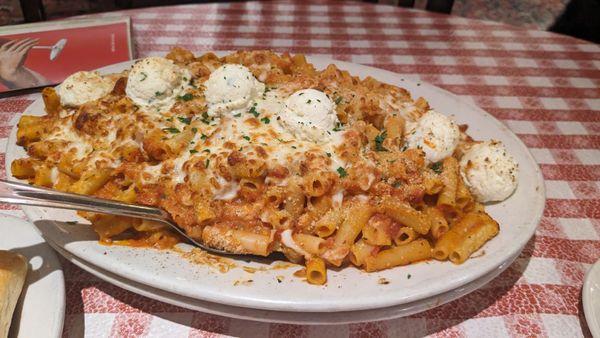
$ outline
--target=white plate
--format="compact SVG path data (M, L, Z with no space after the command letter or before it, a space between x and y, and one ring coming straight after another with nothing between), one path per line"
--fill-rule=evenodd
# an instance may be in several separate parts
M591 333L593 337L600 338L600 260L598 260L588 271L585 276L582 292L583 307L586 320Z
M413 302L384 308L343 312L299 312L273 311L238 307L208 302L171 293L129 280L102 269L78 258L62 249L55 244L50 242L51 246L68 260L88 272L112 284L143 296L170 304L193 310L232 318L272 323L281 323L307 325L324 325L347 324L392 319L412 315L442 305L467 294L486 284L497 276L510 266L516 257L512 257L491 272L463 286L436 296Z
M54 252L38 233L31 223L21 219L10 216L0 214L0 250L10 250L21 254L29 259L29 269L26 281L18 304L14 314L9 337L19 337L53 338L61 336L65 311L65 289L62 268Z
M98 244L96 235L89 227L52 221L84 220L76 216L74 212L33 207L23 207L24 211L46 237L70 253L101 268L133 281L191 298L234 306L280 311L311 312L354 311L394 306L424 299L452 290L484 276L521 251L533 234L542 214L545 198L543 180L538 166L526 147L508 128L487 113L456 96L436 87L423 83L419 84L404 79L398 74L374 68L311 56L310 60L319 69L331 63L362 77L368 76L407 88L415 97L424 96L435 109L453 116L458 123L469 123L469 135L477 139L497 139L503 142L520 165L519 188L506 202L488 206L487 210L501 225L500 234L486 245L481 252L474 254L482 256L458 266L451 263L434 261L368 274L354 268L329 271L327 286L310 285L291 275L298 269L271 270L251 275L238 267L225 274L215 272L208 267L191 264L175 254L146 249L123 247L109 247ZM16 127L9 137L6 159L7 169L14 159L25 156L24 150L16 145ZM25 114L43 115L43 103L39 98L26 110ZM101 72L118 72L131 63L122 63L103 68ZM378 284L381 277L391 281L389 285ZM244 265L264 267L262 263L253 262ZM238 281L252 279L253 283L243 284ZM277 282L276 276L285 276L282 283Z

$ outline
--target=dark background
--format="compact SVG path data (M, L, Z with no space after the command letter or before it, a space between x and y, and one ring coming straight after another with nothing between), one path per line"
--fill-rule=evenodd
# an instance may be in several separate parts
M529 28L553 31L600 43L600 0L455 0L450 14L471 18L496 21ZM182 3L218 2L207 0L96 0L41 0L47 19L56 19L75 15L116 10L122 8L151 6ZM0 25L24 23L24 18L19 0L0 0ZM393 5L405 0L366 0L364 1ZM425 8L427 0L417 0L413 3L415 8ZM361 1L359 0L344 0L348 1Z

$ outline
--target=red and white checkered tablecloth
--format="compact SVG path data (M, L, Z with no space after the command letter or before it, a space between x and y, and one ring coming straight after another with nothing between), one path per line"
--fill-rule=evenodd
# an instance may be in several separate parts
M577 337L590 335L582 312L581 289L584 273L600 256L600 45L541 31L527 30L505 25L394 7L353 2L298 2L258 2L198 5L154 8L105 14L131 16L134 42L138 57L165 54L173 45L181 45L197 53L213 50L263 49L320 55L386 69L439 86L475 103L501 120L524 141L541 166L546 183L547 201L543 219L534 236L513 265L486 286L458 300L426 312L395 320L338 326L306 326L270 324L232 319L192 311L145 298L106 283L64 261L67 292L67 313L64 332L66 337L91 336L200 336L300 336L304 337L387 336L466 336L470 337L521 336ZM0 99L0 140L5 143L20 114L38 95ZM18 208L2 205L0 211L23 216Z

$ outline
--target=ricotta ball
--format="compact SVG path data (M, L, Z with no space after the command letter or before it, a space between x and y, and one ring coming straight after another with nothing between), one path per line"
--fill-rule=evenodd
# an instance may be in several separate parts
M129 74L126 89L126 95L136 104L145 110L154 111L165 111L169 110L176 100L177 96L181 95L188 86L191 75L189 71L176 65L171 60L160 57L148 57L135 63Z
M239 112L244 112L251 108L255 99L259 98L265 91L265 85L257 80L248 68L242 65L236 64L225 64L212 72L205 84L205 96L208 103L208 115L216 117L228 112L232 115Z
M329 141L334 128L339 121L336 114L334 104L325 93L314 89L304 89L294 93L285 100L282 110L279 113L277 118L281 126L291 133L298 139L315 143L324 143Z
M474 144L470 149L466 151L459 162L461 175L469 189L479 202L502 201L509 197L517 187L518 166L514 159L500 142L496 141L487 141L480 143Z
M430 163L437 162L447 157L452 155L459 142L460 136L460 132L458 127L455 122L448 117L433 110L428 110L417 122L407 134L406 141L409 148L420 148L425 152L426 161Z
M73 74L66 78L63 82L57 89L57 93L63 106L78 106L90 101L96 100L110 93L114 86L114 82L107 78L102 77L98 72L81 71Z

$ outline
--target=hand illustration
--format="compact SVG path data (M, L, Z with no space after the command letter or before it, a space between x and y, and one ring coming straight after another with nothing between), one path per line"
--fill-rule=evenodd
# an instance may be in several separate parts
M39 42L39 39L25 38L26 39L12 40L0 46L0 78L10 81L14 79L20 68L22 67L30 49Z

